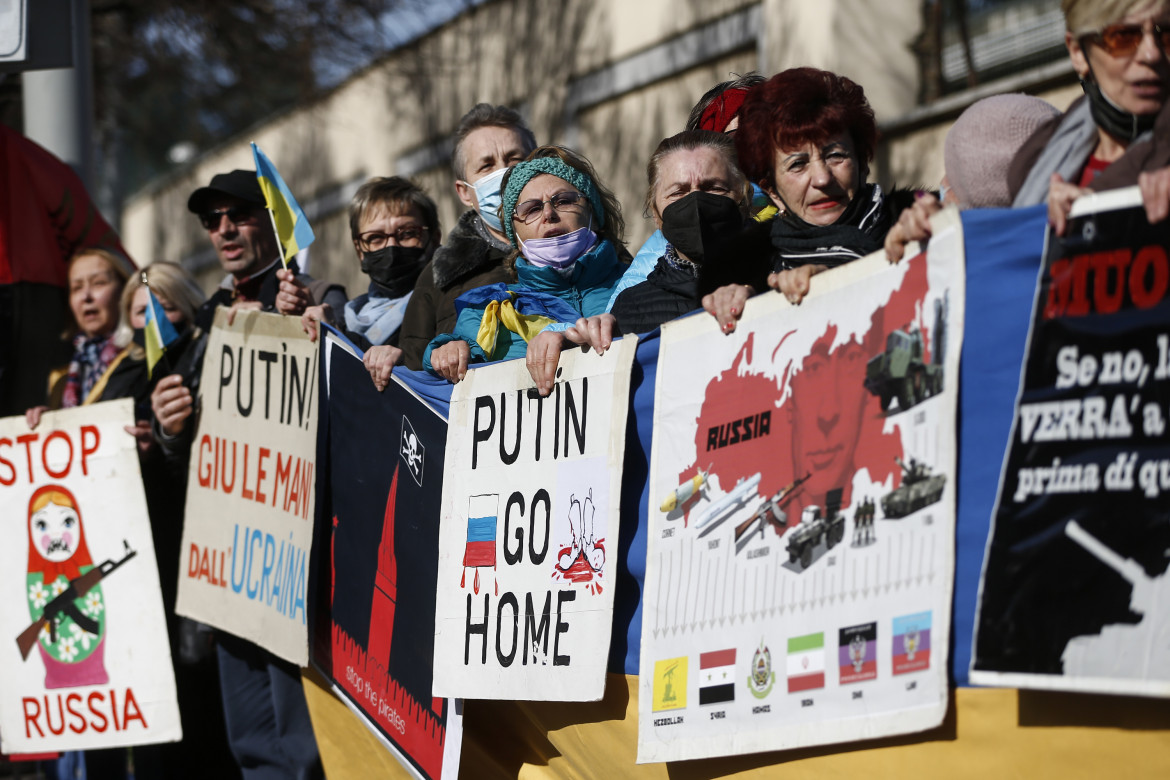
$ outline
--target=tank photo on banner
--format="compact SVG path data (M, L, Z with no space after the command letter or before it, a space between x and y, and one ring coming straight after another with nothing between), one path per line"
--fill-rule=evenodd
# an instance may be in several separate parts
M472 370L454 389L451 399L441 520L436 618L434 695L517 700L592 701L602 698L612 625L618 542L620 493L631 373L637 338L619 339L604 356L572 350L561 353L555 387L547 398L537 395L525 363L517 360Z
M462 742L462 702L432 696L435 602L446 421L396 377L379 393L360 359L331 331L326 331L322 345L323 363L319 466L321 479L311 601L314 620L310 658L345 703L407 770L429 780L457 776Z
M1136 187L1076 201L1064 239L1049 233L1035 300L1020 389L983 569L970 679L981 684L1170 697L1170 459L1170 262L1170 226L1149 224Z
M734 333L719 333L708 316L695 316L664 327L659 358L650 474L648 547L642 630L638 761L670 761L831 743L924 730L942 722L947 700L947 646L954 561L956 404L964 302L962 234L958 219L950 212L940 215L929 250L893 266L875 255L818 277L817 292L795 309L779 294L754 298Z
M318 349L304 335L298 319L253 311L239 311L229 327L226 308L219 307L208 342L201 381L201 414L191 451L176 612L246 639L301 667L308 664L306 593L314 510L317 415Z
M0 420L0 516L6 520L0 552L0 591L7 606L0 616L0 744L4 753L29 753L112 747L175 741L182 737L161 593L135 439L123 429L134 420L133 401L128 399L44 414L36 430L30 432L23 416Z

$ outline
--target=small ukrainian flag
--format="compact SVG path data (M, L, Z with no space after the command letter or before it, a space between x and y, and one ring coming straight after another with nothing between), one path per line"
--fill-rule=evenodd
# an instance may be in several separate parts
M281 263L287 267L287 259L308 246L315 240L315 236L306 216L288 187L269 158L252 142L251 147L253 152L257 178L272 216L278 239L283 251Z
M179 336L173 325L166 316L162 306L147 283L149 299L146 311L146 319L144 331L145 341L146 360L148 372L148 378L152 378L154 366L163 358L168 346L175 342Z

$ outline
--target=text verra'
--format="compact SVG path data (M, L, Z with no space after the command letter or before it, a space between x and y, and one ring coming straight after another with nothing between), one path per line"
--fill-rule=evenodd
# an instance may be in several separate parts
M1125 406L1126 399L1125 395L1116 395L1111 404L1103 397L1097 396L1081 399L1072 399L1022 404L1020 408L1020 435L1022 443L1129 438L1133 431Z

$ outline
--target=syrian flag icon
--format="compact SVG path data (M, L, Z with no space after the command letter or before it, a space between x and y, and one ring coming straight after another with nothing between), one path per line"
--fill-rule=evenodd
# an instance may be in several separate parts
M732 648L723 650L700 653L700 678L699 701L700 705L716 704L734 701L734 689L736 649Z

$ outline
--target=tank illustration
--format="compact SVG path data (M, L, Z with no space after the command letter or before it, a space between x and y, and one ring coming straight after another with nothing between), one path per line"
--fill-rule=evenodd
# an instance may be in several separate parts
M1155 578L1149 577L1142 566L1131 558L1124 558L1081 527L1074 519L1065 525L1065 534L1088 552L1131 584L1130 610L1143 616L1141 623L1106 625L1100 634L1074 637L1066 645L1062 655L1065 676L1137 678L1148 680L1166 680L1170 666L1170 622L1167 618L1165 606L1170 598L1170 572Z
M946 476L942 474L931 475L931 468L911 457L908 465L895 456L895 461L903 471L902 485L880 499L885 519L895 519L904 517L915 511L940 500L945 486Z
M799 524L789 531L787 547L791 564L799 562L802 570L807 568L812 562L813 549L824 540L827 549L831 549L844 538L845 517L839 513L843 489L837 488L826 493L824 513L820 506L812 505L804 508Z

